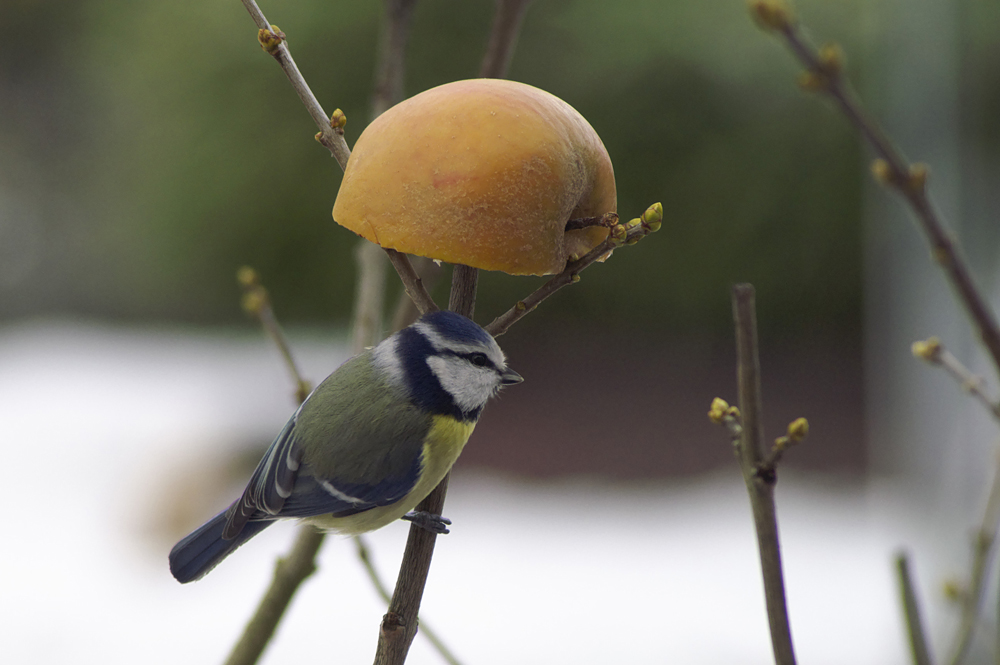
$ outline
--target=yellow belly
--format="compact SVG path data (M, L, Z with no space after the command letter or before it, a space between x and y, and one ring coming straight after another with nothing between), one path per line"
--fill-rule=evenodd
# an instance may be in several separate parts
M415 508L441 481L454 464L472 433L476 423L466 423L447 416L435 416L423 446L423 471L414 488L399 501L391 505L379 507L346 517L320 516L304 520L321 529L347 535L356 535L380 528L398 519Z

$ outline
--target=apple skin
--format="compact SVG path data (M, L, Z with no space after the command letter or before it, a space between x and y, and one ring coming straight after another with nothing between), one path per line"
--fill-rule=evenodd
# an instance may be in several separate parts
M425 91L389 109L369 125L359 137L347 165L333 211L333 220L368 240L405 253L512 274L550 274L562 271L569 256L584 254L607 238L607 228L595 227L565 232L567 220L616 212L616 190L612 163L599 137L586 120L568 104L549 93L525 84L500 79L474 79L454 82Z

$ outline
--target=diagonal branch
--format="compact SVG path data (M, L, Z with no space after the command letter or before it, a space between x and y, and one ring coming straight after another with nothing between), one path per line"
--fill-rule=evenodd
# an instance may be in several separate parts
M335 131L330 122L330 118L323 109L296 65L286 44L284 34L270 24L254 0L240 0L260 30L258 38L262 46L279 64L320 131L316 139L327 148L337 160L343 170L346 167L350 152L343 135Z
M274 57L288 78L296 92L320 131L315 138L330 151L342 169L346 169L351 152L344 139L342 130L343 122L337 122L338 129L334 129L329 116L325 112L298 69L285 42L285 35L270 24L254 0L241 0L243 4L259 28L258 39L265 50ZM397 12L387 11L387 17L406 22L404 27L409 26L409 18L406 12ZM413 0L386 0L390 4L412 4ZM394 266L409 262L405 255L400 255L399 259L393 261ZM406 33L389 29L384 34L398 35ZM419 299L423 300L432 300L425 290ZM401 90L401 87L390 86L388 90ZM339 121L346 121L342 114L339 114ZM402 51L398 51L400 62L402 57ZM392 57L388 56L384 61L390 61ZM406 280L401 273L401 278L406 284Z
M977 289L965 260L929 198L926 189L927 168L920 164L909 164L897 149L877 121L869 115L851 89L843 74L843 56L837 46L830 46L817 50L807 42L788 5L782 0L754 0L751 4L751 11L764 28L780 34L791 51L807 70L802 82L806 88L825 94L833 100L853 126L859 131L879 158L872 168L881 184L893 187L904 197L929 243L935 260L942 268L977 329L996 370L1000 375L1000 331L995 314Z
M625 224L616 224L606 239L582 257L569 261L563 271L551 278L535 291L484 327L494 338L503 335L514 324L534 309L543 301L565 286L580 281L579 273L597 261L606 259L617 247L633 244L660 228L662 217L662 204L656 203L649 207L641 218L636 218Z

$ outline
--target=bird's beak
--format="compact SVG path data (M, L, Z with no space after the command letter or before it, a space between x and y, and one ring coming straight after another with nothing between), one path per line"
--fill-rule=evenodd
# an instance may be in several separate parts
M501 373L501 381L502 385L510 385L519 383L523 381L523 377L513 370L509 368L504 368Z

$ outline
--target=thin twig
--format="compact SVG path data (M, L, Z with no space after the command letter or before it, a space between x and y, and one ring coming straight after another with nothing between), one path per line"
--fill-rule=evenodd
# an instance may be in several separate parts
M961 387L979 401L995 419L1000 420L1000 403L990 398L985 392L985 380L971 371L955 356L946 349L938 337L932 337L923 341L914 342L911 348L914 355L928 363L941 366L958 381Z
M909 566L908 554L900 551L895 558L897 578L899 585L914 665L931 665L932 661L918 601L915 592L915 588Z
M599 226L611 229L619 222L619 216L615 213L607 213L600 216L572 219L567 222L565 227L565 231L570 231Z
M497 0L496 8L487 49L479 74L481 78L506 78L521 25L530 0Z
M273 635L296 590L315 570L314 558L323 541L323 534L311 526L304 526L299 529L298 536L288 555L277 561L271 583L226 661L226 665L251 665L257 662ZM310 391L308 382L303 379L294 360L286 337L274 314L267 291L260 282L258 275L252 268L244 267L238 271L238 280L244 289L243 308L257 317L264 329L277 346L296 385L296 396L299 403L303 402Z
M372 583L381 599L388 605L391 600L390 594L375 568L370 552L363 537L359 536L354 538L357 550L357 556L361 561ZM420 631L424 636L439 652L446 662L452 665L462 665L456 657L425 621L420 621Z
M998 529L1000 521L1000 457L998 457L993 481L980 526L974 537L973 560L968 587L962 599L960 624L950 651L949 665L958 665L963 661L968 653L974 631L978 622L990 567L995 554Z
M288 340L274 314L269 294L260 282L257 272L249 266L244 266L237 272L237 279L244 291L242 302L243 309L256 317L267 334L277 347L296 386L295 396L298 403L302 403L311 391L311 386L302 376L293 358Z
M758 471L762 460L763 427L754 289L750 284L739 284L733 287L733 303L737 348L739 404L743 434L739 450L741 466L753 513L765 590L765 598L775 660L778 665L794 665L795 661L785 595L774 495L776 477L774 473L763 474Z
M346 169L351 152L342 134L331 126L330 119L311 90L292 59L283 34L276 34L254 0L241 0L243 4L261 31L258 37L267 52L273 56L288 78L296 92L320 131L315 138L330 151L342 169ZM387 12L387 17L394 17L409 20L404 12L396 13ZM393 262L395 268L404 262L408 264L409 260L402 254L402 258ZM394 0L404 4L410 0ZM400 33L388 31L392 34Z
M412 297L404 290L398 300L391 319L391 330L399 330L413 323L421 314ZM428 293L432 290L443 272L443 266L439 263L425 257L411 257L411 264L421 284Z
M624 236L616 237L612 234L582 257L568 262L563 271L551 278L527 297L519 301L511 308L484 327L494 337L500 337L514 324L534 309L543 301L565 286L580 281L579 273L597 261L607 258L614 249L623 245L632 244L643 238L658 227L659 219L655 220L653 228L640 219L640 223L627 227L620 224L615 227L621 227ZM655 204L649 208L654 209L660 204ZM660 209L660 218L662 218L662 206Z
M380 340L383 327L384 294L386 277L386 268L385 256L379 247L361 238L356 245L355 254L358 270L358 280L355 298L354 320L352 334L352 354L361 353L366 347L373 346Z
M380 29L378 62L372 101L371 116L373 120L403 99L403 88L405 69L405 53L412 23L416 0L383 0L383 18Z
M422 280L405 254L389 248L385 248L385 252L396 270L403 284L405 291L421 314L440 309L431 297L423 284Z
M299 70L292 57L282 35L276 34L254 0L240 0L260 30L267 34L258 36L264 47L266 37L271 47L265 49L280 65L320 132L316 139L329 150L343 169L346 167L350 151L342 135L334 130L330 123L330 116L324 111Z
M315 570L315 557L326 535L307 524L299 528L298 536L288 556L278 563L270 586L231 654L228 665L250 665L258 660L277 627L299 585ZM354 354L377 342L380 333L384 298L384 265L373 246L364 241L358 248L358 289L355 304L352 344ZM342 136L333 130L325 114L295 65L283 40L277 44L272 43L268 50L279 63L321 130L317 137L332 153L343 169L350 153ZM266 293L258 284L261 321L281 350L299 387L300 402L305 399L304 383L298 373L281 330L273 316ZM388 82L389 91L402 89L393 79L400 77L392 70L401 68L402 56L394 53L383 58L379 78ZM274 35L254 0L244 0L244 4L259 27ZM383 33L387 38L404 40L405 30L389 28ZM240 280L249 290L257 281L255 275L244 275L241 270ZM377 109L391 104L393 100L377 97L372 104ZM387 10L387 21L406 20L404 16ZM411 0L399 0L404 4L412 4ZM383 45L383 50L388 53L393 50ZM404 256L402 263L409 265Z
M278 560L275 566L273 579L250 621L225 662L226 665L252 665L257 662L271 638L299 586L316 570L315 557L324 539L324 534L311 526L303 526L298 528L298 535L288 555Z
M828 94L855 128L859 131L882 162L877 164L876 173L880 181L895 188L905 198L930 244L935 261L942 267L977 329L996 370L1000 376L1000 330L995 315L975 285L966 262L926 194L926 166L910 165L897 149L882 128L864 109L843 75L843 57L835 46L818 51L808 43L787 5L780 0L756 0L750 7L765 26L781 35L792 52L808 71L808 88Z

